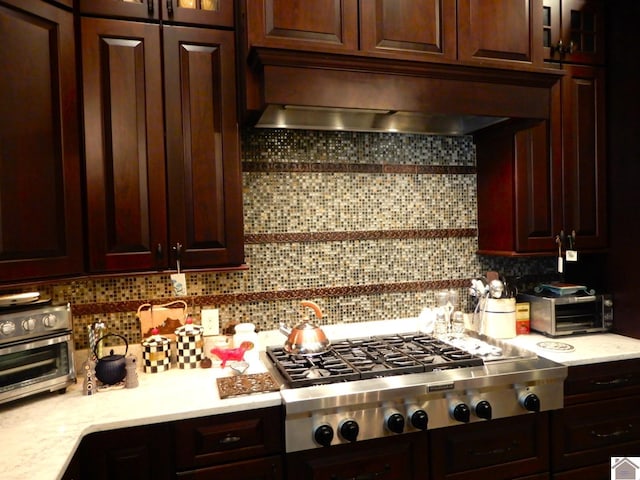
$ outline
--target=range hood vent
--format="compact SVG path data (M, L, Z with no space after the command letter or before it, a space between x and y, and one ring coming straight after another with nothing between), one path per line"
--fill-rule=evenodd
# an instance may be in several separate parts
M326 130L391 132L449 135L466 135L510 119L543 120L550 117L552 90L563 72L551 69L524 71L482 67L427 63L345 55L336 55L263 48L255 48L251 51L248 78L247 108L251 124L257 127Z

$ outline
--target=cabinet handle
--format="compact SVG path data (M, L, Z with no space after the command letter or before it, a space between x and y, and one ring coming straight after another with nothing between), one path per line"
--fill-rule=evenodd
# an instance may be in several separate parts
M218 442L221 444L226 445L236 443L240 441L241 437L230 434L228 434Z
M172 0L166 0L167 11L169 15L173 15L173 5Z
M471 455L477 456L500 455L511 452L520 444L517 442L513 442L510 446L502 447L489 450L479 451L470 450L469 453Z
M603 381L592 381L591 383L594 385L601 387L606 387L616 385L625 384L630 382L630 378L629 377L626 377L622 378L616 378L611 380Z
M387 476L391 469L390 464L385 464L382 471L370 473L362 474L350 477L340 477L336 474L332 474L330 478L332 480L372 480L380 478Z
M607 433L599 433L593 430L591 431L591 435L597 438L607 439L609 438L618 437L626 435L631 434L633 429L633 425L629 424L626 429L622 430L618 430L613 432Z
M154 7L153 2L156 0L147 0L148 12L149 15L152 15L154 10Z

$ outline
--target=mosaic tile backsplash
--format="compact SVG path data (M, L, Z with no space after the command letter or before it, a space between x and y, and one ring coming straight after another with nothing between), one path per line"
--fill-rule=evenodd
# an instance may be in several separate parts
M324 311L326 323L353 322L417 316L423 307L433 305L435 292L441 288L458 288L465 308L469 307L466 288L471 278L492 268L512 277L553 275L554 259L514 259L477 256L477 235L475 149L472 138L397 134L250 129L242 133L242 148L246 270L222 273L187 273L189 296L185 298L197 320L202 306L219 307L221 326L230 330L235 323L251 321L260 329L274 329L281 320L291 324L300 319L299 300L315 300ZM87 348L87 325L103 320L111 331L123 334L134 344L141 340L136 313L137 305L145 303L164 304L173 297L168 273L68 281L39 288L56 302L72 302L74 314L74 335L76 348Z

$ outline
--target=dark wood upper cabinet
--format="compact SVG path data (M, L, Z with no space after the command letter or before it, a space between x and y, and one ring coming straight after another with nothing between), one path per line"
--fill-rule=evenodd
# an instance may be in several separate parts
M606 218L607 206L606 186L607 182L605 121L605 73L602 68L576 65L565 67L567 74L563 80L563 109L563 168L565 207L564 225L566 233L575 230L577 249L601 249L608 245L608 231Z
M82 39L88 223L89 267L91 272L162 270L175 267L178 253L183 267L209 267L238 266L243 260L241 181L235 99L235 56L233 31L170 26L110 19L82 18ZM164 77L161 63L164 54Z
M441 60L456 60L456 28L454 20L456 16L456 0L360 0L360 50L379 55L388 55L397 58L404 58L433 61Z
M237 120L234 33L229 31L172 26L164 26L165 95L169 207L169 245L182 245L181 262L184 267L238 265L243 262L244 249L243 245L242 184Z
M83 272L83 239L78 112L73 15L68 11L37 0L2 0L0 4L0 103L0 232L0 282L72 275Z
M163 21L182 23L196 24L208 26L228 27L233 28L235 24L234 9L234 0L162 0L162 17Z
M481 2L474 0L458 0L458 57L462 61L501 63L515 63L525 65L542 66L542 51L539 38L542 30L542 0L496 0L489 2Z
M470 62L517 68L541 67L543 62L541 37L542 33L542 0L500 0L489 2L480 2L471 0L318 0L312 3L299 0L245 0L243 7L246 11L246 41L249 48L253 46L354 54L434 62Z
M81 14L92 14L111 17L131 18L159 20L161 13L160 6L163 0L78 0L78 9Z
M87 209L89 256L89 269L94 272L157 269L167 266L167 231L163 113L161 65L160 29L157 25L109 19L83 18L81 23L82 41Z
M248 45L255 45L280 48L305 49L319 51L348 52L358 50L358 0L316 0L312 2L301 0L246 0Z
M107 17L144 19L151 20L161 20L170 22L194 24L234 28L234 0L79 0L79 9L81 14L89 14Z
M604 4L602 0L544 0L543 11L543 42L545 59L550 61L600 65L604 63L605 57L605 19Z

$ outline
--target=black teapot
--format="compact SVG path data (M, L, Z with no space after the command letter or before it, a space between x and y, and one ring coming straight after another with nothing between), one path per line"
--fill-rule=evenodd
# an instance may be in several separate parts
M124 379L126 375L126 362L125 357L128 350L128 342L125 337L120 335L111 333L103 336L97 341L94 349L94 353L97 360L95 368L96 377L104 384L112 385L116 384ZM110 355L98 358L97 347L101 341L110 336L115 336L121 338L125 343L125 352L123 355L115 354L113 349L110 350Z

